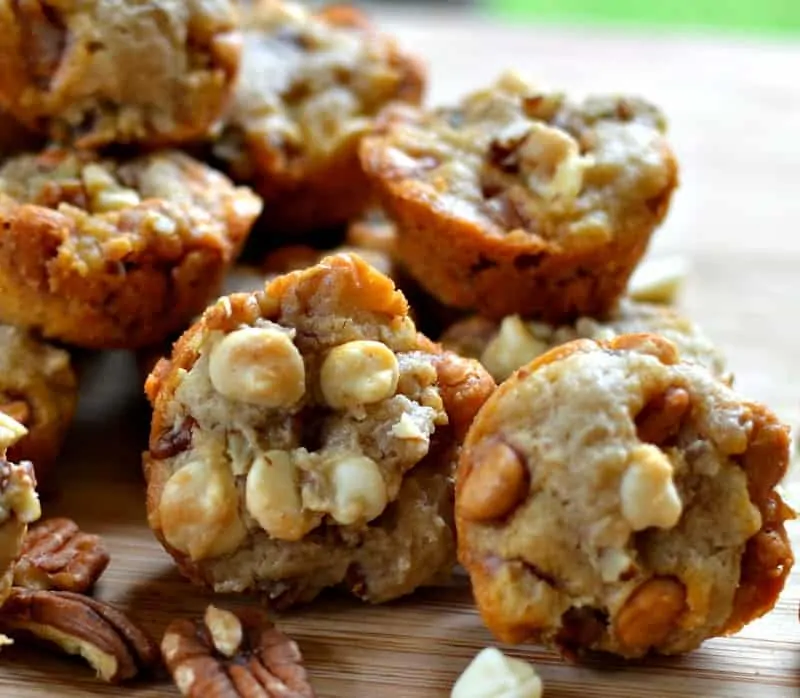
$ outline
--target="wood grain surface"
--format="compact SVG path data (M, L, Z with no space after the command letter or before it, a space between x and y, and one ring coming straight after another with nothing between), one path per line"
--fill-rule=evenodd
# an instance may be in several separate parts
M728 352L741 392L769 403L792 424L800 424L800 325L797 318L800 299L800 176L800 45L737 43L722 40L631 37L495 26L488 22L406 9L406 16L388 15L383 21L431 63L432 100L444 101L491 80L504 67L514 67L571 90L639 92L662 104L671 119L673 141L682 163L682 184L669 219L654 245L654 254L679 253L689 256L693 269L682 304ZM130 355L110 353L87 361L80 414L60 470L61 495L45 504L45 515L71 515L86 529L106 537L113 560L96 593L126 609L159 639L170 618L200 613L211 596L183 581L146 528L139 454L144 445L148 416ZM281 618L284 628L300 643L319 694L326 698L442 698L474 654L492 641L474 611L465 579L458 577L451 588L427 591L395 604L375 608L333 596ZM733 638L710 641L690 656L628 664L606 662L576 668L538 647L511 648L511 652L536 664L545 682L545 697L788 697L800 695L800 570L796 570L775 611ZM98 683L82 662L14 646L0 656L0 696L177 696L167 680L113 688ZM797 473L786 484L794 503L799 503ZM800 544L800 526L790 525L795 544ZM249 601L230 597L230 605Z

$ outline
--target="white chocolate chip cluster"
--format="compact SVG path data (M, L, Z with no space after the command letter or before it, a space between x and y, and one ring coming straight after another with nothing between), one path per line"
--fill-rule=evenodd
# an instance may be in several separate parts
M497 648L486 648L477 655L455 683L451 692L451 698L542 698L542 683L532 665L522 660L506 656Z
M173 473L163 486L156 517L169 545L196 560L219 556L237 549L249 533L260 530L277 540L298 541L326 521L340 526L361 527L378 518L399 493L403 475L427 455L434 430L448 422L431 355L418 351L397 351L378 339L354 339L322 348L305 340L296 330L265 320L224 333L210 333L195 365L184 373L176 392L176 429L189 413L197 426L193 429L192 447L173 458Z

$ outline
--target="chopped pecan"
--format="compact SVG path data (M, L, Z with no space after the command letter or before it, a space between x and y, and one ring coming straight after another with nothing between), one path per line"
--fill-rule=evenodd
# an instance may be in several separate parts
M679 618L686 608L686 590L681 581L672 577L654 577L643 583L629 596L613 621L615 632L620 642L631 652L642 653L664 641L678 626Z
M158 660L158 646L124 614L108 604L77 594L55 591L37 591L14 588L0 611L0 628L13 637L21 639L27 637L55 644L69 654L80 654L94 668L101 679L113 683L130 679L154 666Z
M162 435L151 447L151 453L154 458L161 459L171 458L186 450L191 446L192 440L192 429L194 425L194 421L190 418L186 418L177 426Z
M685 389L673 386L668 388L661 394L650 400L636 417L637 435L641 441L658 446L665 444L669 439L675 436L680 428L682 420L691 407L690 396Z
M506 516L526 497L528 486L528 473L523 461L513 448L499 439L485 441L474 447L462 456L463 468L459 486L457 512L465 519L475 521L488 521Z
M92 588L105 570L111 559L99 536L82 532L74 521L64 518L55 518L41 522L29 529L23 544L22 554L15 567L14 574L14 585L30 589L52 589L77 592L85 592Z
M302 663L302 656L295 642L275 628L264 613L255 609L240 610L235 613L209 606L202 621L176 620L167 629L161 644L161 651L165 662L182 694L190 698L314 698L315 694Z

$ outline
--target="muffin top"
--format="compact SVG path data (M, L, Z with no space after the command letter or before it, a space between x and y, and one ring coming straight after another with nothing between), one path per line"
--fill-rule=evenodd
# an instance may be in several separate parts
M640 99L624 97L590 97L580 103L571 102L561 93L534 86L515 73L505 73L489 88L470 94L458 106L429 111L401 106L388 110L379 122L376 134L366 139L362 147L362 160L368 172L402 189L403 196L428 202L438 213L471 221L490 236L524 240L534 235L557 246L599 245L631 230L634 235L642 222L662 215L675 179L676 165L664 137L665 123L659 109Z

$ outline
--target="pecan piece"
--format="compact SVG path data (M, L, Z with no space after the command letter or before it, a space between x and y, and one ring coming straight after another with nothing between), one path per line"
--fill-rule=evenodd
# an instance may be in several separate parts
M0 628L15 638L32 638L57 645L67 653L82 655L104 681L115 683L130 679L154 666L158 660L158 646L124 614L108 604L75 593L55 591L38 591L14 588L0 611Z
M499 440L491 440L479 444L463 456L466 465L459 486L459 495L458 510L461 516L468 520L477 521L487 521L507 516L526 496L528 487L527 470L519 456L508 444Z
M669 439L675 436L680 428L682 420L691 407L691 403L689 393L681 387L671 386L661 394L650 400L636 417L637 436L641 441L658 446L665 444Z
M55 518L41 522L29 529L23 544L21 557L16 564L14 572L14 585L30 589L52 589L76 592L85 592L92 588L105 570L111 559L99 536L82 532L74 521L64 518Z
M192 698L314 698L316 694L310 684L299 649L294 641L275 628L264 612L254 609L240 610L234 613L209 605L202 621L176 620L167 628L161 644L161 651L165 662L182 695Z
M614 620L614 629L621 643L632 652L640 654L664 641L677 626L679 617L686 610L686 589L680 581L672 577L654 577L643 583L627 599Z

